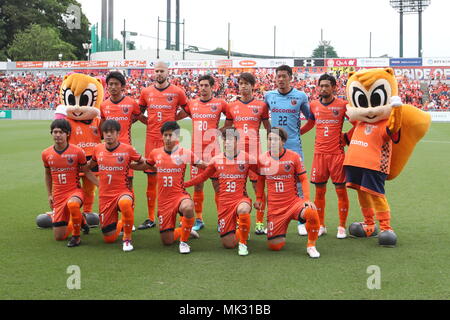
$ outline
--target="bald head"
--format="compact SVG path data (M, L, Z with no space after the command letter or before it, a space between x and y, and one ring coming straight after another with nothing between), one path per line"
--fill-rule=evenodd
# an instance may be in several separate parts
M156 84L157 87L161 88L165 88L168 84L168 67L166 63L162 61L157 61L155 64L154 70L155 74L154 75L154 79L157 83Z

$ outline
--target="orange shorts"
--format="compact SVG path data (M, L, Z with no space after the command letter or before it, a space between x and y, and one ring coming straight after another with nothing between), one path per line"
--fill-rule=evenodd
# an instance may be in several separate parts
M134 207L134 194L130 191L125 191L124 191L112 196L104 196L100 195L99 200L100 222L103 233L107 233L111 231L116 230L118 219L119 206L118 205L119 199L123 196L130 196L133 200L133 209Z
M176 221L177 214L180 213L179 209L181 202L187 199L191 199L190 195L186 192L187 193L182 193L177 196L172 196L168 199L164 199L164 202L160 201L161 200L158 196L158 211L157 213L159 221L159 229L161 233L168 231L172 231L175 229Z
M344 184L346 181L345 176L345 172L343 166L345 155L343 154L319 154L315 153L314 155L311 173L311 183L316 184L326 184L330 176L332 181L335 184Z
M68 201L73 197L79 198L83 204L83 190L77 188L72 191L66 192L60 195L54 196L53 208L54 214L52 215L52 219L53 227L67 226L70 220L70 214L69 210L67 206Z
M155 149L156 149L160 148L164 146L164 143L162 139L160 140L153 140L149 141L147 140L145 144L145 157L147 160L151 152ZM148 174L155 174L157 173L153 170L145 170L144 172Z
M244 203L248 203L251 209L252 203L251 198L244 197L232 203L228 203L224 205L219 204L218 221L220 237L223 237L227 235L236 231L238 215L237 210L240 204Z
M285 207L270 208L270 205L268 209L267 222L267 236L268 240L270 240L279 237L286 237L288 227L291 220L297 220L298 222L299 215L304 206L304 202L302 198L297 198L291 202L289 206Z

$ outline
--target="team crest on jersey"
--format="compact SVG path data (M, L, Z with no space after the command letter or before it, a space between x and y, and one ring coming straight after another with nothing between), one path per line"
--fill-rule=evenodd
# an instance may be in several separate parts
M244 172L246 168L244 164L239 164L238 167L239 171Z
M254 114L258 114L259 113L259 109L255 107L254 107L252 111L253 111Z
M291 167L292 168L290 164L285 164L284 167L285 171L287 172L291 171Z
M292 101L291 99L291 105L293 106L297 105L297 100L293 99Z
M183 160L180 156L176 155L178 156L174 156L173 159L176 165L180 165L183 164Z
M129 108L127 107L123 107L122 110L124 114L128 114L129 110Z
M211 105L210 108L212 112L216 112L218 108L217 107L216 105Z
M365 129L364 131L366 135L370 135L372 132L372 128L373 130L374 126L369 124L366 124Z
M124 158L124 157L120 155L120 156L117 157L117 161L119 164L123 163L125 159Z
M74 163L74 159L70 156L69 155L66 159L68 164L71 165Z
M335 117L339 116L339 111L334 109L333 111L332 109L333 114Z
M91 127L92 131L94 135L98 135L98 128L96 127Z
M171 96L167 96L167 100L170 104L173 100L173 97Z

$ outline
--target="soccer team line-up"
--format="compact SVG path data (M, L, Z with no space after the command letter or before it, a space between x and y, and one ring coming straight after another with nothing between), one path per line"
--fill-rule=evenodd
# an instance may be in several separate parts
M134 205L133 171L145 171L147 178L147 199L148 217L137 229L142 230L154 227L156 203L161 242L166 246L179 241L179 253L190 253L189 239L199 238L203 224L204 181L211 179L214 190L218 220L217 229L224 248L237 248L240 256L249 255L248 240L251 224L252 207L256 209L255 234L267 234L268 249L279 251L285 246L288 226L291 220L297 220L299 234L307 237L306 253L313 259L321 256L315 245L319 237L328 232L325 223L325 203L326 185L329 179L333 182L338 199L339 224L336 236L340 240L348 237L346 228L349 204L347 188L356 189L364 221L351 224L347 232L354 237L377 237L381 246L396 246L397 237L390 224L391 215L384 188L385 180L395 178L406 163L415 145L428 130L431 118L424 112L400 101L397 83L392 68L363 70L349 75L347 86L347 101L336 97L336 80L331 74L323 74L318 81L319 99L309 102L306 94L292 87L292 69L286 65L277 67L275 78L277 89L266 93L263 102L252 97L256 79L251 73L241 73L238 79L239 98L228 102L213 97L214 78L209 74L198 78L199 99L189 100L182 89L169 83L167 64L159 61L155 66L154 85L143 89L138 102L122 93L127 81L121 72L111 71L104 80L73 72L65 77L60 90L61 105L57 107L50 131L54 143L42 152L49 205L52 211L38 216L38 226L53 227L55 240L64 240L69 237L68 248L81 245L81 231L88 234L90 225L100 225L105 243L113 243L122 235L123 252L133 251ZM309 176L304 165L301 136L316 127L313 163ZM145 155L139 154L132 145L131 126L136 120L146 124ZM192 133L181 129L176 121L190 117L192 124ZM99 217L92 213L96 186L99 190ZM247 195L247 180L251 181L256 196L253 202ZM347 132L342 131L346 118L354 126ZM310 182L315 185L314 200L310 195ZM185 181L186 168L190 168L191 180ZM219 128L220 116L225 116L225 124ZM194 190L192 197L185 189L192 186ZM267 151L259 145L267 139ZM261 123L266 131L259 135ZM110 95L104 100L104 88ZM302 126L301 115L308 120Z

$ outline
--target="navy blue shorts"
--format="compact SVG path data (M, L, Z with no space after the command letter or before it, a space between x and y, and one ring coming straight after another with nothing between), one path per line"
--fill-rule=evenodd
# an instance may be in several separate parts
M360 190L379 196L384 197L385 191L385 181L387 177L387 174L377 171L369 169L351 166L344 166L345 170L346 178L346 186L353 189Z

